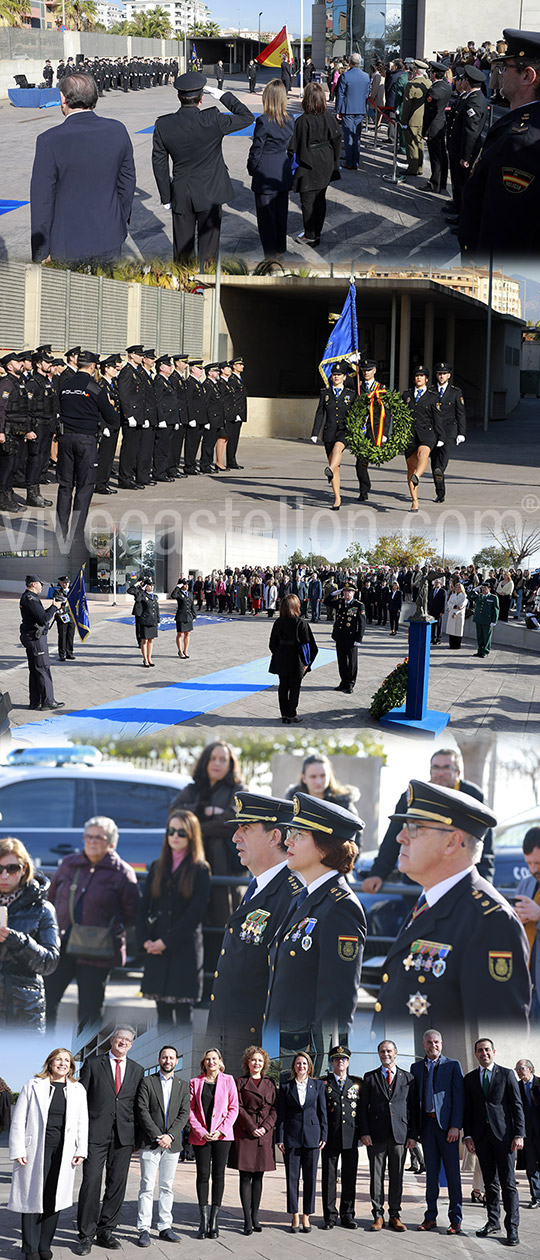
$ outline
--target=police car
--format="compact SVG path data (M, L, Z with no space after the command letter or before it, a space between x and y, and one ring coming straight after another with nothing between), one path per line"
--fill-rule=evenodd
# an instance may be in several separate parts
M170 805L181 790L190 780L187 775L140 769L129 763L105 760L98 749L89 746L20 748L7 753L0 767L0 838L15 836L21 840L38 866L46 872L51 872L68 854L81 849L84 824L91 817L99 815L111 817L119 828L118 852L121 857L131 864L139 877L143 877L152 861L159 855Z

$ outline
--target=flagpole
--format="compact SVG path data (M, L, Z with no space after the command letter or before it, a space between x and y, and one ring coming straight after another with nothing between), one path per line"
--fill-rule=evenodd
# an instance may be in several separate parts
M303 79L304 57L304 7L303 0L300 0L300 78L299 82L300 86L300 94L303 95L303 88L304 84Z
M116 539L116 524L113 527L113 602L114 607L117 603L117 562Z

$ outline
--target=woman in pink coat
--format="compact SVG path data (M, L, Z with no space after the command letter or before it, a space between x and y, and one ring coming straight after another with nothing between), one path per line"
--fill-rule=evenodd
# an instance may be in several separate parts
M223 1195L225 1172L233 1136L233 1127L239 1111L238 1095L234 1078L226 1074L220 1052L214 1048L209 1048L201 1061L201 1074L190 1081L190 1141L194 1148L197 1172L196 1185L200 1214L200 1225L197 1238L215 1238L219 1237L218 1216ZM212 1178L211 1209L208 1205L210 1174Z

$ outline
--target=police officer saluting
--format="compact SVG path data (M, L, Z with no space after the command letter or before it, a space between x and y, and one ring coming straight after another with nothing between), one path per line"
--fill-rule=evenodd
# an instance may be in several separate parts
M341 683L334 690L352 695L357 678L358 664L358 644L362 641L366 622L365 607L354 597L357 593L356 587L351 583L345 583L343 589L332 596L332 605L336 610L332 634L332 639L336 642L337 660Z
M326 1144L322 1152L322 1195L324 1218L324 1230L331 1230L339 1221L344 1228L357 1229L355 1218L355 1197L360 1135L360 1115L359 1106L363 1079L349 1075L349 1064L351 1052L346 1046L338 1045L331 1048L329 1054L331 1070L324 1079L328 1124L328 1135ZM339 1219L336 1206L338 1166L341 1159L341 1193Z
M46 611L40 598L43 587L42 581L35 573L26 576L26 589L20 600L21 621L20 640L26 651L29 670L29 707L33 710L45 709L54 710L63 707L63 702L55 701L51 674L47 640L47 632L52 621L61 605L56 597Z
M25 509L26 505L16 498L13 488L16 469L21 456L21 445L27 441L35 441L36 433L32 428L29 413L29 401L25 383L22 373L23 363L22 355L10 350L0 361L6 372L6 376L0 381L0 511L17 512Z
M59 399L58 481L59 485L56 512L58 529L65 540L69 537L73 492L73 517L71 521L71 530L83 531L96 481L98 434L101 426L107 427L116 423L116 413L93 376L99 357L95 352L82 351L78 358L78 371L60 388Z
M433 400L433 426L437 434L437 441L431 452L431 464L437 502L444 502L446 489L444 475L450 459L450 448L453 443L457 446L465 442L466 430L466 414L463 394L457 387L449 384L452 371L451 365L443 361L435 365L436 383L436 395Z

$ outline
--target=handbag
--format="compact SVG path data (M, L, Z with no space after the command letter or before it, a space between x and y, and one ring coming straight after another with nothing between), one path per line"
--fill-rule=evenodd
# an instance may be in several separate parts
M69 911L71 926L65 953L85 959L98 961L113 960L114 956L114 940L112 930L112 918L109 926L101 926L85 925L75 922L74 915L75 898L80 871L77 870L74 881L71 886L69 904Z

